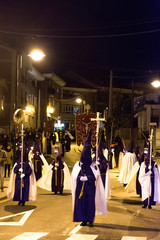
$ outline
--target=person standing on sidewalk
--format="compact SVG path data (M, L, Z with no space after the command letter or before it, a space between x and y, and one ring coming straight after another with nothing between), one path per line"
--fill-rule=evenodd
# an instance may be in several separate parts
M7 173L9 178L10 176L10 172L11 168L13 165L13 150L12 150L10 145L8 145L6 151L7 161L5 163L5 177L7 177ZM8 173L7 171L8 169Z
M4 179L5 167L5 163L7 159L6 153L3 149L2 151L3 146L4 145L0 144L0 172L1 186L1 190L3 193L4 189L3 190L4 186L3 187L4 183Z

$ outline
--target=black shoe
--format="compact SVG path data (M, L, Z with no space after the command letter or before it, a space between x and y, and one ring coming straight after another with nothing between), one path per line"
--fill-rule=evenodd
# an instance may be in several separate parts
M54 193L57 194L57 192Z
M21 205L22 201L20 201L19 200L18 205Z
M22 206L25 206L25 202L23 200L22 202Z
M4 190L5 189L1 188L1 192L4 192Z
M152 209L151 205L148 205L148 209Z
M61 190L60 192L61 196L63 192Z
M88 224L86 223L88 222L84 221L79 225L82 226L86 226Z
M147 208L147 205L146 204L141 207L143 208Z
M89 222L89 227L93 227L93 222Z

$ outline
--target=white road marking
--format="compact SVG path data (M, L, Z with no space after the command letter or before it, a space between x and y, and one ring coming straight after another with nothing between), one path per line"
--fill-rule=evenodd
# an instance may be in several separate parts
M139 237L127 236L123 236L121 240L147 240L147 237Z
M73 229L69 234L72 235L77 233L77 232L83 227L79 225Z
M3 225L8 226L23 226L26 221L30 215L31 215L34 210L35 209L27 211L26 211L11 215L3 217L0 218L0 226L5 226ZM10 222L1 222L1 220L15 217L15 216L19 216L20 215L24 215L18 222L14 221Z
M49 233L45 232L26 232L24 233L19 235L14 238L10 239L13 240L37 240L42 237L47 235Z
M95 240L98 236L99 235L95 235L81 234L73 234L73 235L66 239L67 240Z

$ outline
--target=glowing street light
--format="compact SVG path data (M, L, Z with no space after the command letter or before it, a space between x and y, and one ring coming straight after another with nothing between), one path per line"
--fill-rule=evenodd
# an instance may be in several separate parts
M55 108L49 105L48 105L46 110L47 114L47 117L51 117L54 112L55 112Z
M153 87L158 88L160 87L160 81L158 80L156 80L151 83Z
M42 51L38 50L34 50L30 53L32 54L27 55L30 57L34 60L36 61L40 61L41 60L46 56Z
M82 101L82 99L81 98L77 98L76 101L79 105Z

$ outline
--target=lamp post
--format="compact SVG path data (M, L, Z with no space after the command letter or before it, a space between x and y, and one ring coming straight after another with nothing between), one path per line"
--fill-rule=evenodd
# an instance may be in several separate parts
M22 107L22 103L19 101L21 100L20 95L21 94L20 90L21 86L21 82L23 81L23 72L25 68L25 66L27 70L31 64L31 60L29 60L29 56L33 61L41 61L45 56L45 54L40 50L34 50L29 54L28 55L26 54L22 51L17 50L16 59L16 79L15 102L15 111L18 108ZM39 108L39 103L38 106ZM39 96L39 93L38 94ZM38 99L39 101L39 98Z
M155 81L151 82L151 85L156 88L159 88L160 86L160 80L153 80Z
M77 98L76 101L76 103L81 104L82 104L83 107L82 112L85 112L86 108L86 101L80 98Z

